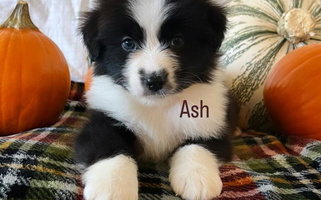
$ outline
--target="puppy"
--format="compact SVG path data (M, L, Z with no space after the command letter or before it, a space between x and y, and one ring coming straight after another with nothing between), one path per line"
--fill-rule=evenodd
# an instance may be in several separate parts
M236 111L229 97L228 91L224 84L224 77L218 66L219 55L218 50L224 37L226 26L226 17L219 1L201 0L99 0L95 9L87 13L81 29L84 41L94 65L94 72L90 89L86 95L90 111L90 118L76 140L75 148L77 161L86 168L82 176L84 187L84 197L88 200L125 200L138 199L138 178L137 161L157 162L168 159L170 168L169 180L174 191L184 199L198 200L211 199L220 195L222 188L219 169L221 164L231 159L231 149L230 136L235 129L235 121Z

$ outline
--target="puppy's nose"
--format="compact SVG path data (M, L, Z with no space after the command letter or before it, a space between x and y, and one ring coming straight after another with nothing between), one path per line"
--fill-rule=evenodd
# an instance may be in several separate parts
M148 75L146 74L144 82L146 87L151 91L154 92L156 92L162 89L165 84L166 83L168 74L165 72L154 73L156 72L153 73Z

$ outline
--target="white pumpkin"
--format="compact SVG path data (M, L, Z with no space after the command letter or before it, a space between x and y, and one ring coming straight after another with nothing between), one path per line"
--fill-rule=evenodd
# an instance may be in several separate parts
M223 54L222 59L222 64L228 75L228 83L230 87L232 95L239 101L240 105L239 125L242 129L246 129L250 128L263 131L270 130L272 127L263 102L263 87L268 74L273 67L281 58L294 49L309 44L321 41L321 0L232 0L227 8L229 21L227 34L221 48Z

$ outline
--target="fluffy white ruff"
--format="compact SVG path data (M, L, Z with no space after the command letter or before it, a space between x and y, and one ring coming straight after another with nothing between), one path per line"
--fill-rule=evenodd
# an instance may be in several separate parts
M115 157L107 159L102 160L96 163L89 167L83 175L83 181L85 185L84 192L84 198L87 200L138 200L138 190L137 165L133 159L124 155L120 155Z
M110 77L104 76L99 76L93 77L91 87L87 94L87 101L90 107L101 111L116 119L135 133L143 149L143 153L142 157L151 160L158 161L167 158L168 154L182 143L187 138L203 138L220 137L220 133L226 124L226 109L228 101L226 97L227 91L222 79L224 76L220 71L216 71L214 78L215 82L207 84L194 84L180 93L163 97L144 97L138 98L127 91L121 86L114 83ZM199 118L190 118L185 115L180 117L184 99L188 102L189 106L195 105L199 105L201 100L209 109L209 117Z
M176 152L170 161L170 173L169 177L173 190L184 199L189 200L209 200L214 198L220 195L223 185L220 176L218 159L213 154L204 148L198 145L189 145L184 147L183 147Z

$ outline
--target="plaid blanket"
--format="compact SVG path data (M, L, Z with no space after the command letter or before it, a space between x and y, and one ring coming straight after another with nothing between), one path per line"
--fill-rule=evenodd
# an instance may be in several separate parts
M80 178L80 174L77 170L73 158L73 140L79 128L86 119L86 107L77 91L73 91L71 99L67 104L59 121L50 127L40 128L10 136L0 137L0 199L77 200L83 199L82 192L83 188ZM258 200L263 199L282 200L321 199L321 142L304 138L247 131L233 139L235 153L233 161L221 167L221 175L223 180L224 188L219 200L233 199L242 200ZM141 165L139 171L140 193L140 200L173 200L180 199L171 189L168 179L168 166L165 162L157 164L147 164ZM77 84L77 90L82 87Z

